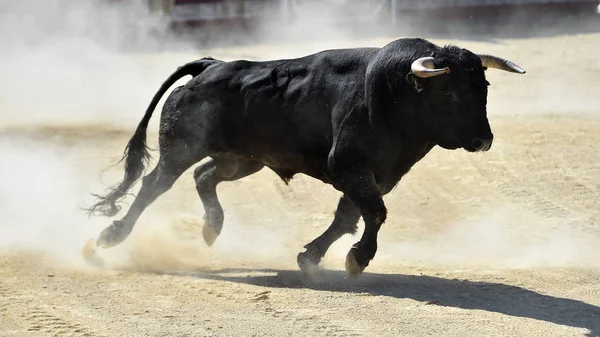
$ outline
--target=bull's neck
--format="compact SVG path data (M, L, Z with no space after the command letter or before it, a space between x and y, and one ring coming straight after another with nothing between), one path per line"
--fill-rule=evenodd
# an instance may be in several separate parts
M422 112L413 110L411 104L405 104L400 114L392 112L388 115L388 122L385 133L380 135L380 153L379 160L381 163L380 167L386 167L390 169L386 172L381 172L381 179L384 184L392 187L400 180L402 176L408 172L413 165L424 157L435 145L435 143L428 131L426 123L420 117Z
M409 97L405 97L401 106L397 108L389 114L389 124L393 129L398 131L392 134L392 140L393 144L408 146L410 148L419 148L435 142L435 136L433 133L433 126L426 116L430 116L429 107L427 103L421 101L420 97L411 95Z

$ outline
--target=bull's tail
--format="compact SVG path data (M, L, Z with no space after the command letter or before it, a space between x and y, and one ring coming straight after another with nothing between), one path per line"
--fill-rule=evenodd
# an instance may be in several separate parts
M207 57L186 64L180 67L165 80L152 99L147 109L134 134L125 148L123 156L119 162L125 160L125 171L123 181L104 196L93 194L99 201L87 209L88 215L92 215L96 213L106 216L114 216L121 209L115 203L125 196L128 190L133 186L143 173L148 160L150 157L146 143L146 131L153 112L161 98L174 83L185 76L190 75L194 77L198 75L211 65L222 62L209 57Z

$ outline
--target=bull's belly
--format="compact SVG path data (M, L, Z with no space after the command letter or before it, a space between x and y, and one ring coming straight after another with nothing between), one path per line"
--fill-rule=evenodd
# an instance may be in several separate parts
M271 168L276 168L290 176L301 173L328 183L330 182L327 166L327 156L328 150L322 150L292 149L276 146L272 143L264 146L257 144L250 149L241 149L233 152L238 156L250 160L257 161Z

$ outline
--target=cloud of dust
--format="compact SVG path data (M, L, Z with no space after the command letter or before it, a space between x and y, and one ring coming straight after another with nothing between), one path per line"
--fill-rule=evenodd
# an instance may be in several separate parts
M123 253L107 251L102 255L115 266L119 268L141 271L156 272L214 271L224 269L263 269L295 268L295 260L298 244L296 236L259 226L249 225L248 220L235 216L235 210L230 207L227 213L223 231L211 248L204 241L201 233L204 222L201 217L189 215L169 216L160 216L151 220L143 220L138 223L136 229ZM197 211L202 212L200 207ZM121 258L127 256L126 260Z
M190 59L189 55L155 53L159 49L168 47L186 50L182 43L164 38L166 26L165 20L147 10L143 0L123 1L30 0L26 1L5 1L0 4L0 41L3 57L0 67L4 79L0 87L0 98L2 110L0 124L78 124L103 123L129 127L138 121L154 93L166 76L176 69L181 61Z
M324 48L333 48L361 40L371 39L384 32L389 32L390 23L386 21L388 4L385 0L371 1L367 2L360 0L352 0L350 1L290 1L287 6L287 17L279 17L275 19L266 19L261 22L259 32L263 41L275 40L279 43L287 43L294 44L299 42L306 47L319 44L330 46Z
M448 225L443 229L428 236L400 242L389 242L382 236L383 242L377 258L378 264L411 265L415 264L422 265L443 266L457 268L481 268L485 269L553 267L600 266L600 259L596 253L598 237L570 225L555 224L530 218L517 211L506 208L502 208L489 214L485 220L463 221Z
M60 126L73 125L110 124L121 127L130 127L137 123L150 99L166 76L172 72L181 61L191 59L183 51L188 49L179 42L164 39L166 24L160 17L149 12L143 0L116 1L31 0L29 1L0 1L0 41L3 57L0 67L4 79L0 87L0 128L33 127L44 125ZM107 224L105 219L88 219L84 211L78 208L90 205L84 198L89 198L90 184L98 183L98 176L105 167L99 167L96 172L82 172L81 158L76 157L79 152L52 144L53 137L39 142L25 136L13 137L8 134L0 134L0 212L2 219L0 226L0 250L13 249L40 252L67 263L82 263L80 251L85 239L96 237L101 227L93 227L97 223ZM156 53L166 47L177 49L178 53Z
M72 265L78 265L82 263L80 251L84 240L97 235L97 229L90 225L85 214L77 208L81 204L78 196L85 195L85 182L78 172L75 160L63 149L48 147L41 142L12 139L3 135L0 139L0 152L2 156L0 163L0 250L21 250L44 253L48 257L57 258L59 262Z

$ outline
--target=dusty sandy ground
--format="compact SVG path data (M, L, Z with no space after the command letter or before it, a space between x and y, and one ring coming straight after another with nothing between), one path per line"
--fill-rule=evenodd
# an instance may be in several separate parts
M347 279L343 270L344 255L357 237L344 237L333 246L323 262L324 272L320 280L308 280L296 269L295 254L329 225L340 193L306 176L299 176L287 187L267 169L238 182L220 184L218 191L227 215L223 232L212 248L207 248L198 233L203 212L189 171L143 215L129 239L120 247L102 252L106 268L87 267L79 254L85 240L96 236L111 219L86 218L76 207L86 205L88 194L116 181L122 173L121 165L99 174L117 161L134 128L115 128L97 123L14 126L15 117L5 118L1 141L3 156L1 188L3 221L0 233L0 336L399 336L600 336L600 128L599 96L600 80L600 34L525 40L503 40L491 42L451 41L479 52L492 53L512 59L529 72L522 76L490 70L490 120L496 139L491 151L481 154L435 149L415 167L386 199L390 214L381 232L378 255L359 280ZM110 116L127 115L128 120L137 121L162 78L191 55L139 55L154 73L131 111L113 109ZM216 57L271 58L298 55L333 45L250 47L206 51ZM358 45L382 45L391 39L354 42ZM73 104L71 96L51 107ZM150 144L156 144L156 133L150 134ZM124 79L119 90L129 92ZM34 103L22 101L24 111Z

